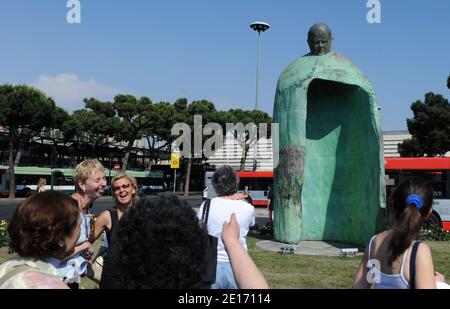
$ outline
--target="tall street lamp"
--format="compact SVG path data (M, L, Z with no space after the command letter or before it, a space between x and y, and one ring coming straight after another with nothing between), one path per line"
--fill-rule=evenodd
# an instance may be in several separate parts
M250 23L250 28L254 29L253 30L258 32L257 47L257 57L256 78L256 94L255 105L255 109L258 110L259 104L259 57L260 51L259 53L260 47L260 33L265 31L269 29L270 27L271 26L267 23L263 22L255 22L251 24Z
M250 24L250 28L258 32L257 45L257 57L256 78L256 91L255 106L255 110L259 110L259 70L260 38L260 33L265 31L269 29L270 25L267 23L257 21L259 22L254 22ZM257 153L257 145L255 140L253 164L253 171L255 171L257 167L257 163L256 159Z

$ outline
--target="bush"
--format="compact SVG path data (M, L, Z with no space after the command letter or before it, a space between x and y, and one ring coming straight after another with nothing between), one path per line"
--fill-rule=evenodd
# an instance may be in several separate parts
M436 225L430 225L422 228L419 233L418 239L422 241L428 240L437 241L449 241L450 239L450 231L443 230L440 226Z
M273 222L269 222L263 226L256 223L255 224L254 226L250 228L249 233L250 236L269 238L273 238Z
M4 220L0 220L0 247L8 246L10 240L9 235L7 229L7 222Z

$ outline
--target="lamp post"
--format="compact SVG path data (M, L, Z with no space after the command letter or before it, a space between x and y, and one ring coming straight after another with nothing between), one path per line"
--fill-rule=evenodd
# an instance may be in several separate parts
M256 77L256 89L255 106L255 110L258 110L259 106L259 70L260 38L260 33L265 31L269 29L270 27L271 26L267 23L257 21L259 22L254 22L250 24L250 28L258 32L257 45L257 56ZM257 144L255 141L254 150L253 167L253 171L255 171L257 167L257 163L256 159L257 153Z
M255 105L255 109L258 110L259 104L259 63L260 37L260 33L265 31L270 28L270 24L263 22L255 22L251 24L250 23L250 28L254 29L253 30L258 32L257 45L257 57L256 78L256 94Z

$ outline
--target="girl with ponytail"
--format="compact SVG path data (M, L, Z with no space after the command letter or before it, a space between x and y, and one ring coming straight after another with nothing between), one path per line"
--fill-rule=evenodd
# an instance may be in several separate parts
M353 288L368 288L372 286L376 288L404 289L415 288L436 288L436 282L445 280L443 275L434 271L433 263L430 249L426 244L416 241L422 224L432 212L433 189L425 180L419 177L412 177L400 183L389 199L388 206L388 229L372 237L367 248L353 283Z

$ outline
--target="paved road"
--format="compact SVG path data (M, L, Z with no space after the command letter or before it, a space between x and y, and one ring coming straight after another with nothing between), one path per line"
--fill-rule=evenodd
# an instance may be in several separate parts
M0 199L0 219L9 220L17 206L25 199L23 198L19 198L12 200L4 199ZM97 216L102 212L113 205L112 197L106 197L106 196L98 199L94 204L92 209L92 213ZM180 197L184 200L192 207L197 210L202 201L202 197L197 195L198 196L194 196L184 197ZM265 224L268 220L268 216L266 208L257 208L256 210L257 222L260 224ZM156 195L150 195L145 197L146 198L153 199L157 197Z

